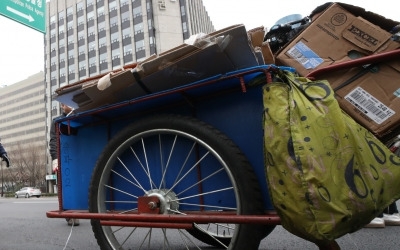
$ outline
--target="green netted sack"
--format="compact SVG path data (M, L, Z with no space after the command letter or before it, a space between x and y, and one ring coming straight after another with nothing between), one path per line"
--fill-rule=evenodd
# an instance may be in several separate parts
M367 224L386 207L400 197L400 158L393 153L373 135L341 110L327 81L312 81L283 70L279 75L282 82L276 81L263 87L263 99L265 111L264 122L265 161L267 180L273 204L281 220L282 226L291 233L313 242L328 242L361 228Z

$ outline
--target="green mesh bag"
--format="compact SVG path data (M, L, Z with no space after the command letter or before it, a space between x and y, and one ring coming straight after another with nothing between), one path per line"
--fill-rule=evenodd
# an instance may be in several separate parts
M393 153L373 135L341 110L327 81L313 81L286 71L278 72L281 82L276 81L263 87L265 168L269 190L274 206L281 219L282 226L291 233L313 242L328 242L361 228L367 224L386 207L400 197L400 158Z

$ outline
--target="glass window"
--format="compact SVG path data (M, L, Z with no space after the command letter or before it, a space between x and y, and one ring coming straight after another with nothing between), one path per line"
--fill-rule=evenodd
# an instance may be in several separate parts
M67 25L67 29L72 29L73 27L73 20L69 20L71 21L68 21Z
M145 49L144 44L144 40L139 40L141 41L137 41L135 44L136 47L136 51L144 50Z
M66 13L67 11L67 16L70 15L74 14L73 13L73 7L71 7L67 8L67 9Z
M65 26L63 24L59 26L59 34L64 32L64 30Z
M94 66L96 63L96 57L92 57L90 58L89 59L89 64L90 66Z
M184 33L187 32L188 32L187 25L187 23L185 22L182 23L182 28Z
M78 11L83 10L84 4L82 1L78 3L77 4L77 9Z
M65 53L63 53L59 55L59 62L63 62L65 59Z
M64 12L62 11L58 13L58 19L60 20L64 19Z
M181 15L184 16L186 15L186 11L185 6L181 6Z
M131 35L131 33L130 28L125 28L127 29L122 30L122 34L123 38L130 37Z
M90 26L92 27L88 27L88 33L89 35L93 35L95 31L95 26Z
M132 10L133 12L133 16L136 17L143 15L142 14L141 6L139 6L137 7Z
M107 53L102 53L104 54L100 54L99 58L101 63L104 62L108 61L107 60Z
M60 68L59 73L60 76L64 76L65 74L65 68Z
M68 38L68 44L75 42L74 41L74 39L73 34L69 36L68 36L67 40Z
M98 23L98 32L99 32L105 29L106 25L106 23L104 22L100 22L102 23Z
M109 12L111 12L111 11L116 9L117 4L116 1L111 1L113 2L109 2Z
M84 30L80 31L78 33L78 40L83 39L85 34Z
M118 58L120 56L120 52L119 48L117 49L112 50L112 59Z
M132 44L129 44L123 47L124 53L125 54L133 53L132 52Z
M81 61L80 63L79 61L79 69L82 70L80 69L85 69L86 64L85 61Z
M104 15L104 6L100 6L102 7L97 8L97 15L99 16Z
M82 46L78 47L78 53L81 54L85 53L85 46Z
M61 38L63 39L59 39L59 47L61 47L65 46L65 38Z
M116 16L111 18L110 19L110 26L113 26L117 24L118 22L118 17Z
M106 37L103 37L98 40L99 46L100 47L107 45L106 44Z
M90 42L88 45L88 47L89 51L95 49L96 43L96 41L92 41L94 42Z
M50 30L50 36L53 37L55 36L56 32L56 31L57 30L54 29Z
M110 37L111 37L111 42L115 42L119 41L119 36L118 32L114 32L116 33L112 33Z
M92 20L94 17L94 12L92 11L88 13L87 14L87 21Z
M84 16L80 16L79 18L78 16L77 22L78 20L78 25L82 24L84 21Z
M144 32L143 31L143 23L139 23L135 25L134 26L134 30L135 34L140 33Z

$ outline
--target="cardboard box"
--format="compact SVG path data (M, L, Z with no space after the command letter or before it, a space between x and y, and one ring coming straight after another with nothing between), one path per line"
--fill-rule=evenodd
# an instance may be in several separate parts
M400 43L391 40L391 35L388 31L399 23L355 6L338 3L333 3L291 42L276 54L276 64L294 67L300 75L306 76L313 71L334 64L347 62L354 59L400 48ZM338 101L341 107L345 111L357 121L372 132L378 137L384 136L400 124L400 100L398 92L400 88L400 60L387 62L376 64L376 72L363 69L368 66L344 69L337 72L319 74L318 79L328 80L335 92ZM366 73L343 86L341 85L362 71Z
M335 91L335 95L342 109L352 117L359 123L375 134L378 138L383 137L391 132L395 129L400 126L400 72L389 64L383 63L373 64L369 67L362 66L343 70L335 71L318 76L318 79L327 79L331 84ZM351 82L350 78L359 75L357 79Z
M259 52L261 59L258 60L260 65L261 64L275 64L275 59L268 42L264 42L265 32L265 30L263 26L262 26L255 28L248 31L249 40L250 40L253 47L256 53L256 56Z
M348 54L351 51L357 51L361 54L368 55L398 48L400 44L391 40L391 34L386 30L377 25L378 24L391 30L398 23L354 6L344 4L334 3L327 9L304 30L297 35L292 41L277 53L276 58L277 64L294 67L300 75L305 76L312 71L329 65L346 61L351 59Z

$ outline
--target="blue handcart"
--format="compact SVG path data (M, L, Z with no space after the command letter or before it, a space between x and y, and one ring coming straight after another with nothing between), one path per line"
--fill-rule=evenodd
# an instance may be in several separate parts
M57 120L58 124L63 123L78 131L74 136L60 135L60 170L58 174L58 188L59 210L46 212L48 218L71 218L90 219L94 234L101 249L206 249L213 246L219 249L257 249L259 244L280 222L269 197L264 167L263 144L263 125L262 84L254 84L254 80L264 74L267 82L276 65L262 65L214 76L175 88L82 112ZM398 55L399 51L379 57L372 56L370 60L386 60ZM369 58L353 61L351 66L364 65Z

